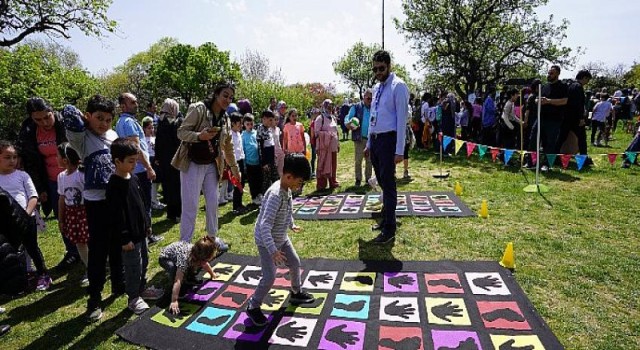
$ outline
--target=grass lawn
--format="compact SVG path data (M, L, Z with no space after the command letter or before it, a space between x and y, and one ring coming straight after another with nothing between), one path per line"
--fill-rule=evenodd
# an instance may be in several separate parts
M638 236L640 205L639 167L620 169L620 160L612 168L605 160L599 168L578 172L573 161L568 171L560 170L558 158L556 169L540 177L551 190L544 195L524 193L522 188L534 181L534 172L492 163L488 153L483 161L478 159L477 152L467 161L464 148L458 156L445 161L445 169L451 169L451 177L443 182L432 178L431 174L437 170L436 156L430 151L412 151L410 165L413 182L399 184L399 190L452 190L456 180L465 188L461 199L476 213L483 198L488 201L490 218L402 218L392 255L399 260L499 260L507 242L514 242L517 266L516 279L542 316L567 349L640 349L640 309L639 305L640 247ZM47 292L37 292L13 299L0 299L7 312L0 316L0 323L10 323L14 328L0 340L2 349L131 349L136 347L122 341L113 334L115 330L136 317L126 309L126 297L106 299L107 305L102 322L88 325L83 316L87 299L84 289L78 284L83 271L79 266L66 275L55 275L53 287ZM358 240L375 237L370 230L371 220L298 222L304 231L290 236L301 258L325 257L338 259L391 258L383 251L358 251ZM232 253L257 255L253 238L253 227L257 212L238 217L233 215L229 204L220 209L220 235L232 245ZM178 226L171 226L159 212L154 219L154 232L164 234L165 239L151 248L149 277L154 285L165 285L167 280L157 262L160 249L179 238ZM48 231L39 236L39 242L49 266L55 265L64 253L55 220L48 220ZM339 178L343 191L353 190L353 146L349 141L341 143ZM589 153L623 152L632 136L618 131L610 148L591 148ZM204 212L200 212L196 228L200 235L204 232ZM310 192L316 184L309 184L304 192ZM108 298L109 283L102 297Z

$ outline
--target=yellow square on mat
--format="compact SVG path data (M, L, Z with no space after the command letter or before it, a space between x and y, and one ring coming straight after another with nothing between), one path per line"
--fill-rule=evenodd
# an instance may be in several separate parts
M345 272L341 285L340 289L345 291L366 292L373 292L376 276L376 272Z
M277 289L271 289L268 293L263 302L260 308L267 311L275 311L281 308L287 298L289 294L289 290Z
M237 265L221 263L218 263L214 266L212 266L213 271L217 274L217 277L211 280L218 281L223 281L227 282L240 270L241 266ZM205 279L210 279L210 275L206 272L203 277Z
M470 326L471 323L465 303L463 298L440 298L426 297L425 301L427 312L428 323L432 324L443 325L466 326Z
M518 349L545 350L545 348L542 344L539 339L536 335L517 335L513 336L505 335L497 335L491 334L490 337L495 349L503 349L501 348L511 349L513 348Z

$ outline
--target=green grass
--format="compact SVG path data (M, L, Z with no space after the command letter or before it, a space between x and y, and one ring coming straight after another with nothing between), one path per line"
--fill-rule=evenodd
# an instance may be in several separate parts
M462 154L445 162L445 169L451 170L451 177L443 182L431 177L438 167L433 152L413 151L410 166L413 182L398 185L400 190L452 190L456 180L464 186L463 201L477 212L482 200L488 200L490 218L402 218L397 241L392 251L359 249L358 240L373 238L370 220L344 221L297 221L305 230L290 236L301 258L319 257L354 260L367 258L411 260L499 260L507 242L514 242L517 266L516 279L536 308L567 349L640 349L639 289L640 265L638 231L640 210L638 168L620 169L620 160L613 168L607 165L587 171L577 172L573 163L568 171L557 169L542 176L542 182L552 189L544 195L523 193L522 188L534 181L534 173L478 159L475 153L469 161ZM56 276L52 290L45 293L32 293L21 298L0 300L8 310L0 319L0 323L10 323L14 329L1 340L2 349L90 349L132 349L136 347L117 339L113 331L136 317L126 310L126 297L109 300L103 320L96 324L87 324L83 317L87 298L78 281L83 271L78 267L68 275ZM220 236L232 244L232 253L257 255L253 241L253 228L256 212L235 218L230 212L230 204L220 208ZM159 250L179 237L178 226L172 226L160 216L154 218L154 231L164 233L166 239L151 249L151 263L148 275L156 285L167 283L156 260ZM55 221L49 220L47 232L40 235L40 245L50 266L58 262L62 254L62 246ZM351 142L342 142L339 156L341 191L352 190L353 149ZM632 137L619 131L609 149L590 149L591 153L622 152ZM197 224L197 232L204 232L204 219L201 211ZM311 191L315 184L308 184L305 192Z

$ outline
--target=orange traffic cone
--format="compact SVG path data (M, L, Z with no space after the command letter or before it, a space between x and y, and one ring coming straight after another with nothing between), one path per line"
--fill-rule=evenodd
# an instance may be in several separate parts
M513 243L509 242L506 247L502 258L499 264L504 267L510 270L514 271L516 266L515 263L515 258L514 254Z

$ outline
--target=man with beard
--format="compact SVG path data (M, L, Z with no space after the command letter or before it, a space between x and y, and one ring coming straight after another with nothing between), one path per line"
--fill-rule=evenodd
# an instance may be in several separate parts
M565 114L565 109L568 99L568 88L566 84L558 79L561 71L559 66L553 64L548 71L547 79L548 83L542 86L540 106L541 104L541 116L540 120L541 126L540 134L542 146L545 154L558 154L557 144L559 135ZM541 167L541 171L548 171L550 164L546 164ZM532 128L532 136L534 131L538 126L536 121Z
M559 150L571 131L574 133L578 140L579 154L583 155L587 155L587 145L585 128L587 115L585 114L586 99L583 86L587 84L592 77L591 73L587 70L580 70L576 76L576 81L569 85L568 90L568 97L565 114L561 130L556 147Z

